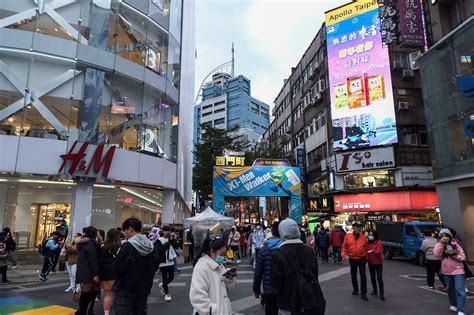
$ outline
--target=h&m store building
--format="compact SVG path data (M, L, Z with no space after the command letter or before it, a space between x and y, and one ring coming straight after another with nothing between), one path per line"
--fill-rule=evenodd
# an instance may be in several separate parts
M190 215L191 194L192 136L192 113L184 104L192 104L194 80L188 73L194 73L194 2L161 0L145 1L119 0L59 1L7 0L0 2L0 226L9 227L17 234L19 247L34 247L64 219L70 224L70 233L80 232L84 226L93 225L104 230L121 225L123 219L134 216L149 226L159 221L166 223L182 223L183 218Z

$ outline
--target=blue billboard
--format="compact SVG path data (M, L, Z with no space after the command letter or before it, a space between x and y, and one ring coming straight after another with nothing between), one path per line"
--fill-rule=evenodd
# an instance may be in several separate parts
M225 197L288 197L290 201L289 208L289 216L297 222L302 223L301 191L300 168L284 166L277 166L271 167L257 166L255 167L214 167L213 188L213 200L214 210L220 213L224 213L225 203Z

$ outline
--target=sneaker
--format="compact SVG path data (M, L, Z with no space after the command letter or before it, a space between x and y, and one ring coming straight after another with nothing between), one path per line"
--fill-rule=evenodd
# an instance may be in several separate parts
M5 284L12 283L12 281L8 280L4 281L2 281L2 284Z
M463 312L458 312L458 315L465 315L465 313Z
M241 260L237 260L236 262L237 264L241 263Z
M455 312L459 311L457 309L457 307L453 306L452 306L450 307L450 311Z
M359 292L357 291L353 291L352 294L353 295L355 296L359 294Z
M159 287L161 291L161 293L164 297L165 296L165 292L163 288L163 283L159 283Z
M43 281L47 281L47 278L45 276L41 275L39 275L40 280Z
M368 301L368 298L366 294L361 294L361 299L365 301Z
M380 300L385 301L385 299L384 294L380 294L380 298L379 296Z
M10 268L15 269L17 268L19 264L17 263L15 264Z
M164 297L164 301L167 302L171 302L172 299L170 294L166 294Z
M373 291L369 294L372 295L377 295L377 292L375 291Z
M64 292L70 292L74 289L72 287L68 287Z

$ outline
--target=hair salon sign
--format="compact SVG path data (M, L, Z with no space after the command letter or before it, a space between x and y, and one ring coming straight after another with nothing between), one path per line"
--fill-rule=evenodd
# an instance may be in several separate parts
M385 148L376 148L368 150L363 150L348 152L341 154L336 154L336 169L338 173L341 173L366 170L391 168L395 167L395 163L393 147L387 147Z
M115 152L116 148L115 146L110 146L104 156L104 144L96 145L91 145L87 142L82 143L76 151L76 147L79 141L75 141L67 154L60 155L63 161L58 173L61 174L64 170L69 175L89 177L106 177L108 176Z

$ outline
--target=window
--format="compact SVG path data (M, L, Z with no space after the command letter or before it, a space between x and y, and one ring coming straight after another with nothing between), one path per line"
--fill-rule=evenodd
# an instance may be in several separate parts
M427 146L428 144L428 136L426 128L420 128L419 133L420 141L420 145L423 146Z
M202 117L206 117L213 114L212 110L211 112L209 112L202 114Z
M226 123L225 122L225 118L220 118L215 120L214 121L214 125L218 125Z
M415 127L404 127L403 130L403 142L405 145L416 146L418 145L418 139L416 129Z
M372 188L377 187L390 187L395 185L395 180L393 171L374 171L370 172L365 172L349 173L344 176L344 184L346 189Z
M211 105L209 105L202 107L202 110L205 110L213 107L212 103Z
M405 227L405 234L408 236L413 237L417 237L417 235L416 231L413 226L407 225Z
M220 109L216 110L215 109L214 114L216 114L222 112L226 111L225 110L225 108Z
M397 52L392 54L393 58L392 63L392 67L395 68L399 68L408 69L410 68L408 54L404 53Z

